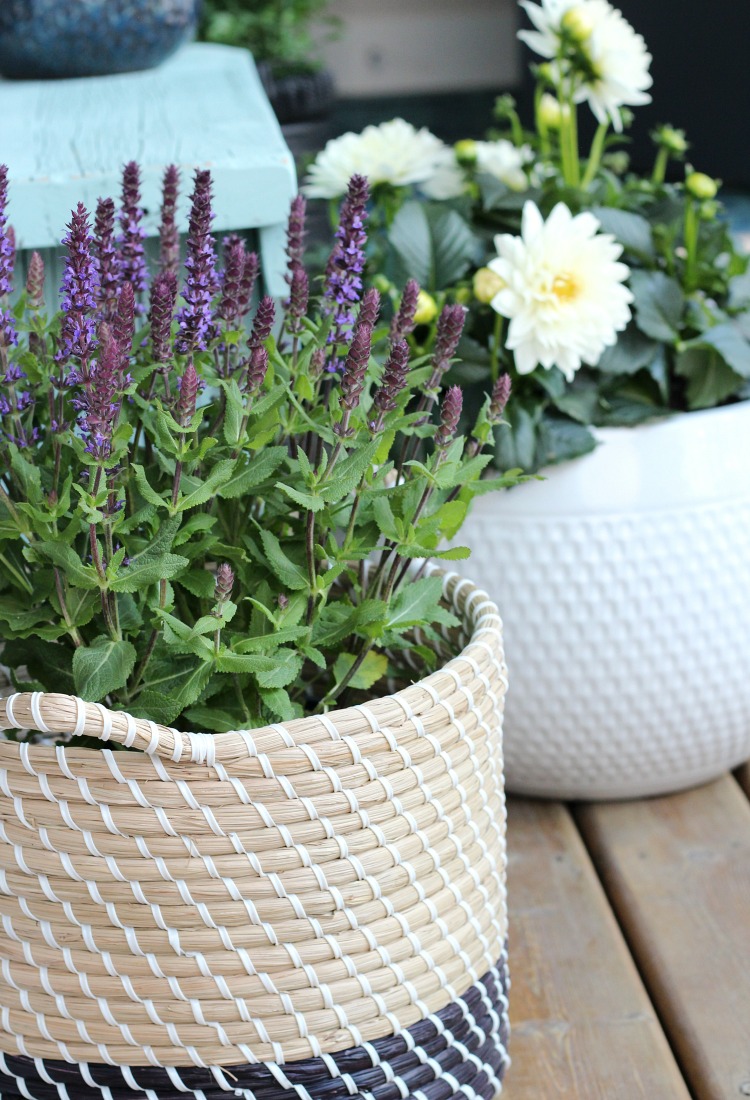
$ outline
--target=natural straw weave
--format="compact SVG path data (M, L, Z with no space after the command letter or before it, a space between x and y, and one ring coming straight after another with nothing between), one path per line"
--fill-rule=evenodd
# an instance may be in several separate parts
M0 728L89 736L140 751L126 752L0 742L0 1050L9 1055L74 1063L167 1067L256 1065L319 1058L399 1034L445 1009L479 985L502 957L506 937L505 838L501 720L506 681L498 612L485 594L454 574L444 577L445 602L460 616L468 641L460 655L421 682L371 703L266 728L215 736L175 731L61 694L17 694L0 702Z

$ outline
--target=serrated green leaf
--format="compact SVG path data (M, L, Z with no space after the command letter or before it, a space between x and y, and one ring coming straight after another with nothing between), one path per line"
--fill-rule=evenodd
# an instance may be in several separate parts
M218 461L209 474L197 487L179 500L174 510L178 512L185 512L204 503L216 495L219 488L229 481L236 466L236 459L223 459Z
M237 465L231 477L221 485L217 494L223 499L234 499L244 496L270 478L276 471L287 456L287 450L284 446L266 448L261 452L246 461Z
M2 663L14 669L25 666L32 677L44 685L44 690L69 694L75 694L75 685L72 670L73 648L35 637L7 641L3 649Z
M365 657L362 663L349 682L350 687L360 690L368 690L387 674L388 662L386 655L370 651ZM342 653L337 658L334 664L333 675L336 683L341 682L356 660L354 654Z
M388 611L387 622L389 630L402 630L433 621L433 614L442 599L443 585L440 577L426 577L413 582L409 580L398 592Z
M83 564L80 558L70 546L60 542L44 542L36 543L25 551L25 556L40 556L42 560L49 561L63 570L67 581L70 585L91 590L99 587L99 581L95 570L93 566Z
M134 592L158 581L170 579L181 573L189 564L189 560L182 556L166 553L156 557L142 557L133 559L129 565L122 568L118 575L110 581L110 589L115 592Z
M117 641L105 636L99 636L88 647L80 647L75 650L72 664L77 694L85 700L95 702L101 701L110 693L125 686L127 680L135 665L136 651L133 645L125 640Z
M292 561L283 551L278 538L269 530L262 528L260 534L264 552L270 568L286 588L297 590L309 587L309 580L306 570Z
M153 489L142 466L136 463L132 463L131 465L139 491L144 500L156 507L163 507L169 502L163 496Z
M267 671L259 671L256 676L259 687L265 690L283 688L294 682L302 669L303 659L299 654L291 650L286 650L274 655L272 659L274 667Z

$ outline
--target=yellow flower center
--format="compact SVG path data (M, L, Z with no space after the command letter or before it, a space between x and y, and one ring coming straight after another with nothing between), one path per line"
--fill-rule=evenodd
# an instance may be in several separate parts
M561 302L565 303L573 301L579 294L581 290L581 285L575 275L569 272L562 272L554 277L552 284L552 292Z

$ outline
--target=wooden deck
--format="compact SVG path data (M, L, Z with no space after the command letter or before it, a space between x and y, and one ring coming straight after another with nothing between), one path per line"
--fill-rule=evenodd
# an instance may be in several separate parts
M560 803L509 799L509 870L512 1060L502 1100L734 1100L750 1093L750 767L683 794L635 802L567 806Z

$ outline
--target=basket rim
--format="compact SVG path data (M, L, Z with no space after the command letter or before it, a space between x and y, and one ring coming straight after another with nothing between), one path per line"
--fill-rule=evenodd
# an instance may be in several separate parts
M0 700L0 732L11 729L32 729L43 733L98 736L105 751L108 741L177 763L210 765L246 757L255 753L255 744L269 734L281 734L288 747L296 747L312 740L341 740L336 727L355 722L361 727L359 733L368 735L381 729L381 722L396 709L407 719L442 701L438 686L447 680L458 686L466 666L476 675L479 671L476 655L483 653L503 662L502 621L498 608L487 592L467 577L429 565L427 572L443 579L443 596L461 620L461 626L469 636L461 651L433 672L398 691L378 696L366 704L333 709L324 715L308 715L286 722L217 734L176 730L147 719L137 719L123 711L111 711L100 703L85 702L76 696L50 692L16 693ZM90 759L97 749L60 746L30 746L23 742L0 740L0 758L24 760L30 750L38 760L63 754L70 758ZM345 739L356 742L358 731L353 730Z

